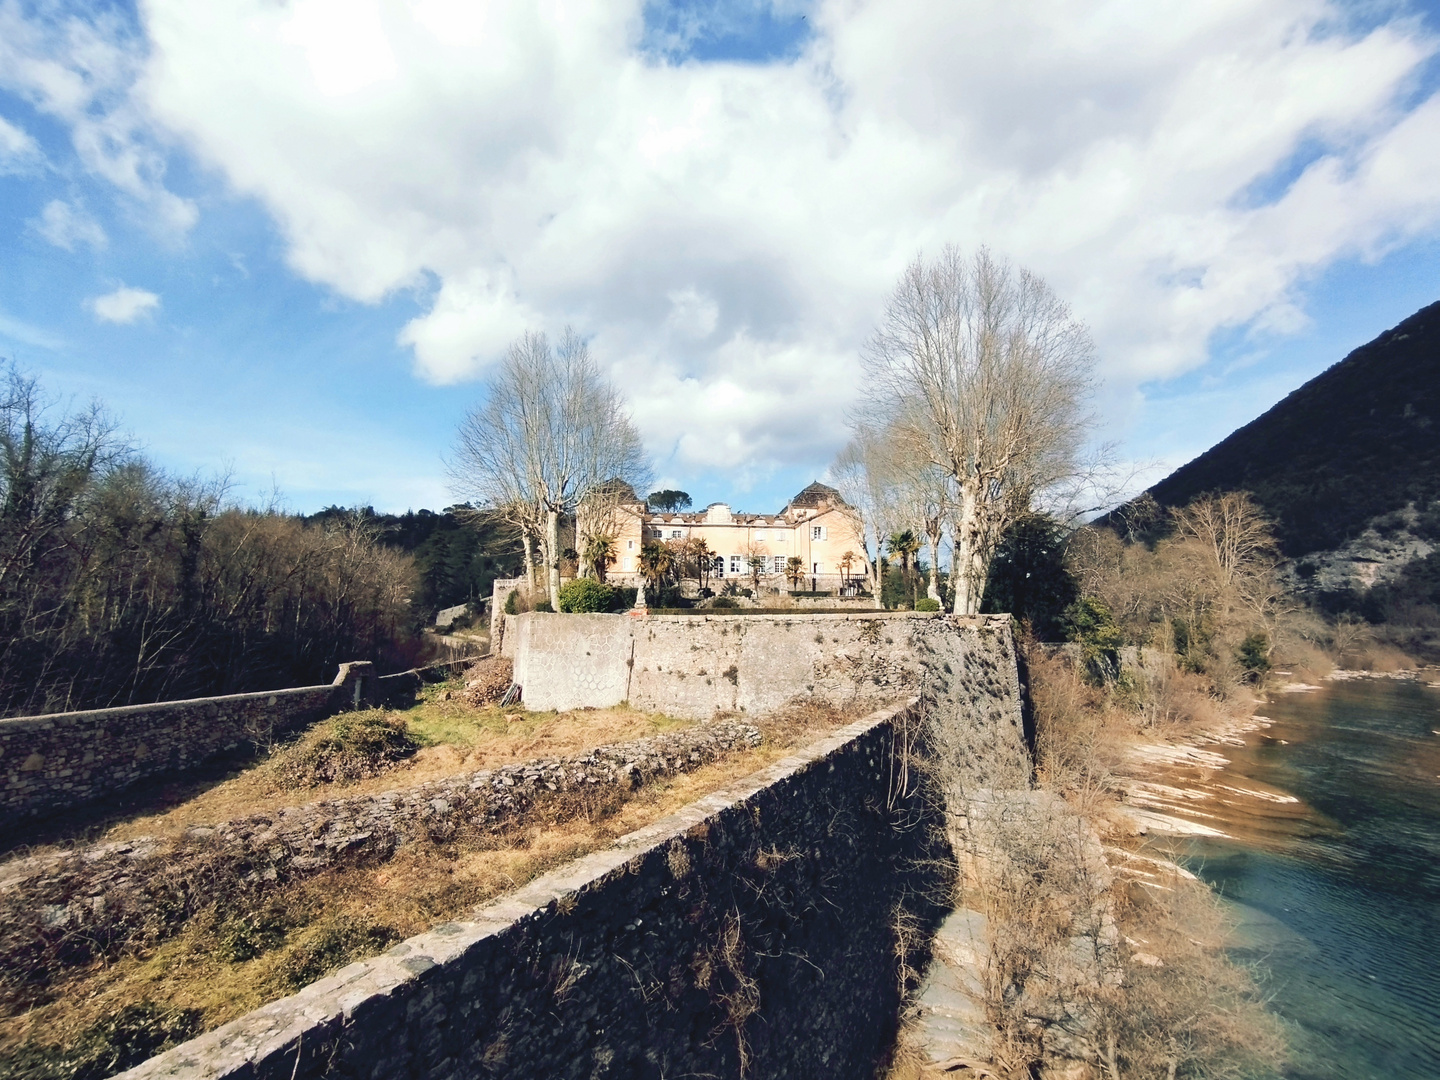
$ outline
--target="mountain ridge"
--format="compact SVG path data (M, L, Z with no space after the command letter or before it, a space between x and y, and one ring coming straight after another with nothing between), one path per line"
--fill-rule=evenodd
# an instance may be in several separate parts
M1147 492L1162 506L1180 506L1206 491L1248 490L1275 521L1282 550L1290 558L1336 549L1362 535L1376 518L1413 506L1424 528L1432 523L1440 531L1440 303L1424 307L1302 385L1271 408L1153 486Z

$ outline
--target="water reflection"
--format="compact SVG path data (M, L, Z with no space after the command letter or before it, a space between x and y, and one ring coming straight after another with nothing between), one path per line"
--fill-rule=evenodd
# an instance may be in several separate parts
M1168 844L1230 900L1239 920L1238 953L1263 961L1272 973L1273 1008L1294 1023L1295 1059L1285 1074L1295 1080L1440 1077L1440 732L1440 692L1418 683L1358 679L1310 693L1283 695L1265 707L1274 725L1247 738L1247 745L1223 748L1232 765L1222 773L1187 777L1215 796L1206 802L1207 824L1218 825L1230 838L1196 838ZM1233 794L1245 781L1295 794L1302 801L1291 805Z

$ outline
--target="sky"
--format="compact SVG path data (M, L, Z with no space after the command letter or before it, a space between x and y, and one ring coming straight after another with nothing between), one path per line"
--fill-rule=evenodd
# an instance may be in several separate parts
M1440 1L1169 0L736 0L732 3L536 0L150 0L88 3L0 0L0 352L65 402L104 401L150 458L175 474L229 475L234 498L309 512L332 503L398 511L454 502L445 467L459 420L482 400L487 372L521 332L575 327L626 397L653 458L656 484L753 511L773 511L824 470L846 438L845 411L864 394L858 356L905 264L948 245L988 248L1043 276L1093 333L1099 374L1095 438L1158 479L1440 293Z

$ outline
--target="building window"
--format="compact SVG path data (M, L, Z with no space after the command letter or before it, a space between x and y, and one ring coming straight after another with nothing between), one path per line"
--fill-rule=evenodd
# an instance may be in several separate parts
M627 550L634 550L635 541L632 539L627 541Z
M785 569L786 558L782 555L777 555L773 557L773 572L777 574L783 573Z
M754 539L757 541L766 541L766 532L763 530L757 530L754 535Z
M822 566L824 565L820 562L816 562L812 564L812 573L815 575L819 575L823 573Z
M730 558L730 573L733 575L739 575L741 572L741 556L733 554Z
M823 526L811 526L811 540L822 540L826 539L826 528Z
M682 537L682 530L676 529L672 529L670 535L672 539L678 539Z

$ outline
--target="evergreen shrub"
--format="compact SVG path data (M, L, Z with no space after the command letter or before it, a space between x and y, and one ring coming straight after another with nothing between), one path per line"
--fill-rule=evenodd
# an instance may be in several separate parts
M589 578L579 578L568 583L561 587L558 596L560 611L568 613L585 613L606 612L612 610L615 599L615 591L611 586Z

